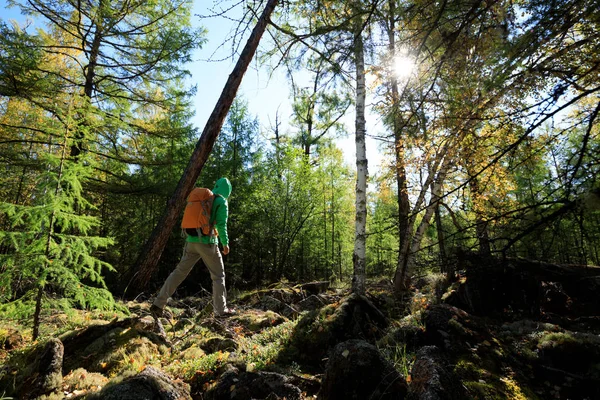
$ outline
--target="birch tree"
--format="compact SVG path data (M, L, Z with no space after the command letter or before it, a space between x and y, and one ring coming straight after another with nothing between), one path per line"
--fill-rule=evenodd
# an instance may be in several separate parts
M352 282L352 291L359 294L364 294L366 289L366 234L367 202L366 197L368 173L368 161L366 155L366 144L365 139L366 131L365 112L366 92L364 59L363 30L362 18L356 17L354 36L354 52L356 75L356 104L355 131L357 176L356 181L356 206L355 229L355 238L353 258L354 270Z

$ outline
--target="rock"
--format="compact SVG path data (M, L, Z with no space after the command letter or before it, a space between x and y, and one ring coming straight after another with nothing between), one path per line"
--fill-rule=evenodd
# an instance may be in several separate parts
M310 294L314 295L319 294L326 292L330 285L329 281L319 281L315 282L311 282L302 284L296 287L309 294Z
M577 374L584 374L594 375L595 366L600 358L600 338L594 334L565 331L566 332L554 332L543 335L537 345L539 357L543 365L560 369L569 372Z
M211 389L205 393L204 400L240 400L263 399L275 399L298 400L302 399L302 394L299 388L291 384L289 378L281 374L270 372L239 372L236 370L232 370L222 375L217 384Z
M318 309L326 305L325 301L323 301L321 297L317 295L312 295L297 303L296 306L302 311L310 311Z
M179 357L180 360L189 360L201 358L205 356L206 355L205 351L201 348L199 347L194 345L187 348L181 351Z
M422 348L417 352L416 359L413 365L411 373L411 381L409 399L414 400L461 400L469 398L458 378L452 371L447 360L442 355L439 349L434 346L427 346Z
M477 324L475 317L458 308L444 304L436 305L425 311L423 319L425 324L425 337L426 343L437 346L445 350L457 353L467 350L469 346L469 342L473 343L478 341L477 332L482 330Z
M393 365L382 356L376 347L362 340L355 339L338 344L334 349L327 363L321 389L317 399L328 400L399 399L404 399L407 393L408 388L404 377L397 372Z
M219 351L235 351L239 347L238 343L234 340L230 338L213 337L207 340L201 344L201 348L209 354Z
M382 313L364 296L352 294L339 304L333 304L311 312L302 317L296 326L290 345L280 355L284 360L298 362L307 366L322 367L322 362L332 348L339 343L352 339L362 339L374 343L382 336L385 329L388 325L388 321Z
M600 334L600 316L583 316L574 319L571 323L570 330L581 331L588 331L591 333Z
M282 301L268 295L264 296L256 306L264 311L272 311L284 316L288 318L294 318L298 315L298 311Z
M120 321L104 325L93 325L83 329L66 334L63 338L65 349L65 354L63 370L68 371L83 368L90 372L96 372L105 374L109 376L119 373L123 352L129 355L139 353L158 352L162 353L168 351L169 343L163 338L152 332L134 328L136 319L125 319L126 324L122 325Z
M255 308L259 307L264 298L267 297L273 298L281 302L289 305L298 302L304 298L301 291L286 287L287 288L277 288L263 289L248 293L240 297L237 301L238 304L243 304L251 308Z
M414 324L407 320L402 320L400 326L396 327L378 342L379 345L384 346L406 346L406 351L412 351L425 343L425 333L423 328Z
M233 338L234 336L233 332L229 330L226 324L221 319L215 318L209 318L205 319L200 319L197 321L199 326L203 327L211 331L224 337Z
M56 392L61 389L63 381L62 370L63 365L64 347L62 342L58 338L53 338L47 342L42 352L37 365L36 372L33 377L33 381L29 384L24 385L23 390L22 398L34 398Z
M270 296L282 302L287 304L291 304L301 300L302 296L300 292L290 289L271 289L268 293Z
M118 400L184 400L191 399L189 385L180 381L172 379L163 372L151 366L145 369L140 373L134 376L126 378L121 382L107 386L97 393L88 396L87 399Z
M7 334L0 340L0 349L8 350L12 350L21 346L24 344L24 339L22 335L17 331L9 330Z
M194 325L194 321L188 318L180 318L175 324L173 327L173 331L177 332L186 329L188 329Z
M252 332L258 332L266 328L276 326L287 321L287 318L272 311L248 310L247 312L231 317L230 320L234 320Z
M126 331L133 331L127 329L135 325L138 318L128 318L121 320L115 319L109 323L93 325L68 333L61 338L64 345L65 363L65 370L68 371L81 367L91 371L93 370L89 366L94 361L90 359L90 354L104 353L109 352L112 346L114 346L116 339L120 332ZM100 370L94 370L96 372L104 372Z
M593 276L574 280L570 280L562 284L565 291L570 297L574 303L572 309L573 313L577 316L600 316L600 296L597 295L600 291L600 276Z
M136 319L134 323L134 328L143 331L151 331L154 327L155 322L153 317L149 315L146 315L146 316Z
M453 295L447 298L446 302L467 311L471 314L490 317L507 317L507 309L517 317L532 317L537 318L540 314L540 308L543 295L541 280L523 265L512 262L506 262L489 257L485 257L475 254L466 254L460 261L466 268L465 274L466 278Z

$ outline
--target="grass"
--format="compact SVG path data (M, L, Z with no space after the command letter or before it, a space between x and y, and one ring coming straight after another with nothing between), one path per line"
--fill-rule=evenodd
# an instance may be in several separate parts
M259 370L264 369L273 364L282 349L289 344L291 336L296 325L296 321L288 321L274 327L268 328L261 332L250 336L241 337L238 341L240 345L238 352L243 355L239 358L252 370Z
M405 377L409 377L411 373L412 366L415 360L415 354L407 351L406 344L402 343L392 346L388 346L379 349L389 361L393 364L394 368L398 371Z

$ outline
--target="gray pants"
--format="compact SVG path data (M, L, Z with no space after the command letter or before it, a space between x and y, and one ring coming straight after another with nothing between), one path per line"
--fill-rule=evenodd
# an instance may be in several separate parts
M221 254L216 244L209 244L186 242L182 258L177 266L167 279L161 289L153 304L162 309L166 306L168 298L174 293L178 286L182 283L198 260L202 258L210 273L212 281L212 291L214 312L218 315L223 313L226 307L226 300L225 277L224 266Z

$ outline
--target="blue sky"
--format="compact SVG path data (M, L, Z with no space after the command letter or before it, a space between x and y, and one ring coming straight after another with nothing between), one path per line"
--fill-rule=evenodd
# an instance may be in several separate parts
M205 0L195 0L193 11L192 21L195 26L202 26L208 31L206 44L194 54L194 61L189 68L192 75L191 82L197 86L197 93L194 100L196 114L191 122L201 131L214 107L236 60L231 60L231 46L220 46L236 26L235 22L225 18L219 17L201 19L195 15L210 15L208 8L213 2ZM239 92L248 102L250 113L258 117L261 125L261 129L265 136L269 135L269 128L274 125L276 113L279 108L279 117L283 122L283 132L287 130L286 123L291 115L291 103L289 85L281 69L272 74L260 68L254 60L242 82ZM354 127L354 111L350 109L345 119L349 135L336 141L344 152L346 161L353 166L355 162ZM377 169L381 157L375 141L367 140L367 156L369 160L369 170L371 174ZM26 21L16 8L6 9L6 0L0 0L0 9L3 20L15 19L20 25ZM376 117L367 115L368 134L374 134ZM223 61L208 61L209 59L220 60L227 58Z

